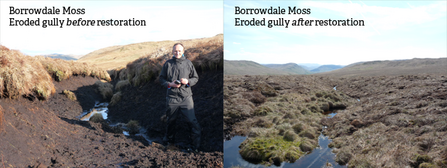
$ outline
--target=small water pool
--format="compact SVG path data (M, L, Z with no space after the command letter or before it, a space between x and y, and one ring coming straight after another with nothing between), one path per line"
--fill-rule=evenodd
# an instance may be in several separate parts
M106 102L100 103L97 101L96 100L94 107L92 109L84 111L79 117L82 121L89 121L89 120L93 115L97 113L101 114L104 120L107 120L108 116L108 110L107 106L110 104Z

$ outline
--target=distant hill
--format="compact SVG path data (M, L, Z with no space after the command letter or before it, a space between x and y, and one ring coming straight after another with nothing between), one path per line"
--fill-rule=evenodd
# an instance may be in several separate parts
M317 73L326 72L342 68L345 66L337 65L323 65L315 69L312 69L311 72L313 73Z
M416 58L409 60L378 61L363 62L351 64L340 69L328 72L320 73L322 75L327 75L344 77L351 76L370 76L393 75L404 75L429 74L447 74L447 58Z
M224 74L227 75L289 75L290 73L282 71L275 69L269 68L258 63L251 61L246 61L242 60L240 61L224 60Z
M42 56L51 58L56 59L56 58L64 60L77 60L80 56L71 55L67 55L54 53L53 54L41 55Z
M195 52L197 46L202 46L211 41L214 42L218 42L223 41L223 34L219 34L213 37L203 38L191 39L171 41L154 41L138 43L123 45L112 46L96 50L78 59L78 62L86 62L90 63L95 64L100 68L108 70L124 67L128 64L142 57L147 58L156 58L168 54L172 53L172 45L179 42L185 46L185 52Z
M288 63L286 64L265 64L264 66L274 69L279 70L290 73L291 74L310 74L311 72L307 70L295 63Z
M312 63L299 63L298 65L309 71L310 71L317 68L321 66L320 64Z

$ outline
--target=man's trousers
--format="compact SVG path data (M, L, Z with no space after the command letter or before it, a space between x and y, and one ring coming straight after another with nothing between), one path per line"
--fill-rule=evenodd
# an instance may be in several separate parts
M167 120L167 126L166 135L164 139L166 141L173 143L175 132L175 126L177 118L183 116L185 117L188 124L191 129L192 134L191 135L192 140L192 144L194 148L198 149L200 145L200 142L201 128L195 116L193 99L192 96L190 96L184 99L178 98L167 98L167 108L166 112Z

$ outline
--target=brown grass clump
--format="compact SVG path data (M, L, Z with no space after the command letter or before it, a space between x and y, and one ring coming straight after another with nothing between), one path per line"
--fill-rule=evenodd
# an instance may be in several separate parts
M68 90L64 90L63 92L70 100L75 101L77 100L76 95L72 92Z
M222 69L223 67L223 35L218 35L214 37L213 37L208 40L200 41L194 44L189 44L185 43L186 51L185 49L185 54L189 60L191 60L198 71L215 70Z
M310 130L306 130L302 131L299 135L299 136L304 137L306 137L310 139L315 139L317 136L312 133L314 131Z
M118 93L115 93L111 99L110 104L112 106L113 106L121 100L122 94L121 92L116 92Z
M129 85L131 83L127 80L122 80L118 82L115 86L115 90L120 90L124 87Z
M293 131L289 131L285 132L283 138L285 139L283 140L290 141L294 141L298 138L297 134Z
M121 80L129 80L134 86L138 86L151 80L157 79L160 72L164 63L172 57L171 52L172 46L176 42L172 42L169 47L164 46L163 52L152 53L147 55L127 64L125 69L119 68L112 70L111 73L114 74L114 78L118 78ZM223 68L223 35L219 35L214 37L196 41L175 41L178 42L182 42L185 47L185 54L186 58L190 60L194 65L197 71L216 70Z
M345 165L349 162L352 157L352 154L347 151L343 150L341 150L341 151L337 153L335 160L335 161L341 165Z
M47 57L39 56L33 57L42 64L50 75L57 81L61 81L70 78L70 76L75 75L79 75L96 77L102 79L109 81L111 81L109 74L105 71L96 67L97 66L90 65L86 63L81 63L73 61L68 61L60 59L54 59Z
M299 148L300 146L301 151L305 152L309 152L313 150L314 149L314 145L308 141L304 141L300 144Z
M237 98L235 99L231 99L228 101L224 101L224 106L227 108L224 108L224 116L235 118L248 117L252 115L255 107L254 104L246 99L241 98Z
M304 125L302 123L298 123L292 126L292 127L295 132L295 133L299 134L300 132L304 130Z
M22 95L35 95L41 99L47 99L50 95L55 93L55 89L50 76L45 70L40 62L36 62L33 57L27 56L18 51L14 50L10 50L3 46L1 46L0 67L0 97L4 97L15 98Z
M139 131L140 125L139 127L139 122L135 120L130 120L126 125L126 126L128 129L129 130L129 134L137 134Z
M254 115L259 116L265 116L269 113L273 112L273 110L268 106L266 106L262 105L264 106L260 106L254 111Z
M91 117L90 117L89 121L96 122L94 123L99 123L105 121L102 115L103 114L97 113L96 113Z
M42 64L51 76L57 81L61 81L67 79L71 76L72 72L70 67L68 66L67 65L64 60L60 59L54 59L47 57L40 56L36 56L35 59L41 62Z
M255 104L261 104L265 102L266 100L265 96L264 96L259 92L254 91L252 92L248 92L242 93L243 98L244 98L254 103Z
M108 99L112 97L113 95L113 89L112 91L113 86L112 84L98 80L98 81L95 82L95 86L97 87L97 92L98 90L101 95L102 95L104 99Z
M261 118L257 118L259 119L255 120L254 125L258 127L269 128L273 126L273 123L271 121Z

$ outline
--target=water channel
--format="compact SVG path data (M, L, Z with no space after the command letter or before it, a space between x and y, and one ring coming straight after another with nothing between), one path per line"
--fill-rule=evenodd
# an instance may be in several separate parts
M108 113L109 111L107 106L110 104L107 102L100 103L97 101L96 101L94 106L92 109L83 111L83 112L78 118L83 121L89 121L92 116L97 113L101 114L103 118L103 119L107 121L108 117ZM146 133L147 129L141 127L138 133L133 136L139 136L143 137L150 145L153 141L160 140L158 139L154 139L149 137ZM109 123L108 121L109 125L109 126L114 127L118 126L122 128L123 130L123 134L126 136L131 136L127 130L129 130L128 129L124 123Z

